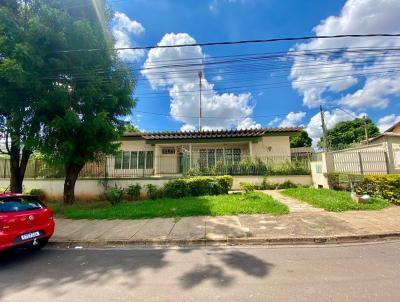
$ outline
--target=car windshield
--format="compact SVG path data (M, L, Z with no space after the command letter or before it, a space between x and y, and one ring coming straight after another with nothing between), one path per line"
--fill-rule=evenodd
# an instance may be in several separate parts
M32 210L38 209L42 209L44 207L37 200L29 198L19 197L9 197L11 198L1 199L0 202L0 212L18 212Z

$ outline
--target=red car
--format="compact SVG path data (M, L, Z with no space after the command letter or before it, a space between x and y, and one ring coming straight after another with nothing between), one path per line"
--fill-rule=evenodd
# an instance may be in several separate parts
M46 206L35 196L10 193L12 194L0 194L0 251L15 247L30 247L35 249L39 249L45 246L54 232L55 225L51 209Z

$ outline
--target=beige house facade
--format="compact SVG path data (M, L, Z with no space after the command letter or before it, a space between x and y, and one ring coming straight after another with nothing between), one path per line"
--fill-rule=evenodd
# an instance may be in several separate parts
M262 129L233 130L177 132L125 133L121 139L120 150L108 163L108 168L115 176L131 174L146 176L158 176L181 175L196 169L211 169L221 166L233 165L242 162L247 159L265 162L282 162L291 160L289 137L300 132L302 128L264 128Z

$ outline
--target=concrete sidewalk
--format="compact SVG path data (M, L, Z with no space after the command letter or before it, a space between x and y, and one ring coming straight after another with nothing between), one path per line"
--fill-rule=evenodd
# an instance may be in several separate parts
M356 242L362 240L370 240L400 238L400 207L394 206L380 211L354 211L339 213L334 213L323 211L301 211L281 216L274 216L266 214L210 217L187 217L179 219L169 218L163 218L136 220L78 220L56 219L56 231L51 241L53 245L95 247L137 245L178 245L201 244L296 244Z

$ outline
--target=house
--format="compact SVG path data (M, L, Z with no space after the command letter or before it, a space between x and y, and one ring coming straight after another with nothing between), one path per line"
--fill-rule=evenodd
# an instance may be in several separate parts
M282 162L291 160L289 137L299 133L303 129L295 127L288 128L271 128L236 130L228 130L160 132L125 133L121 139L120 151L109 161L108 168L116 176L134 175L139 176L178 175L185 174L191 171L202 169L212 169L218 167L232 166L241 162L245 159L255 160L265 162Z
M383 146L383 148L387 150L388 159L387 160L389 164L389 174L400 174L400 122L398 122L385 131L381 134L368 140L368 145L372 147L373 146L379 144ZM364 141L363 144L367 144L367 141Z

